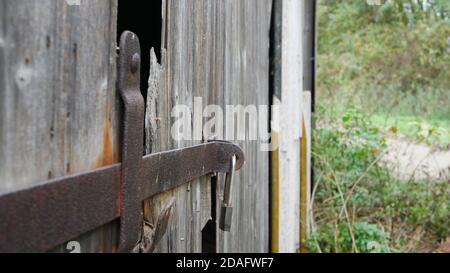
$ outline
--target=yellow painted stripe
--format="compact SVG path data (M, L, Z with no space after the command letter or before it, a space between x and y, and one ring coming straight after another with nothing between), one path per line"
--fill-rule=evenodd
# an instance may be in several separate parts
M307 235L308 226L307 228L308 206L308 160L307 155L308 143L307 134L304 117L303 115L302 122L303 137L301 138L300 153L301 158L300 162L301 166L300 171L301 172L300 177L301 178L300 185L300 253L308 253L307 240Z
M279 195L280 191L279 178L279 160L278 137L278 133L273 131L272 136L272 141L271 162L271 215L271 253L279 253Z

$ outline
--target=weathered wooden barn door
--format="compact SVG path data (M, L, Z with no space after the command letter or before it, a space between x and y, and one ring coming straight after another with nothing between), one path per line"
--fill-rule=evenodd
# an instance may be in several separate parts
M117 11L121 1L110 0L0 0L0 194L28 187L45 180L120 162L120 99L116 89ZM225 111L227 105L269 105L269 37L271 0L236 0L222 1L200 0L163 0L161 12L163 19L161 60L159 64L153 53L151 61L146 120L146 147L148 153L183 147L202 142L202 136L193 140L175 140L170 133L175 120L172 116L173 107L180 104L186 105L193 115L208 105L218 105ZM267 252L269 247L269 154L261 150L261 140L250 141L238 141L246 155L246 165L237 175L233 184L232 201L234 212L230 234L218 231L218 219L224 178L220 176L216 187L215 178L206 177L170 192L165 193L145 202L147 221L155 225L162 208L175 199L174 212L166 233L156 248L156 252L205 252L205 241L210 241L208 251L231 252ZM114 222L73 240L79 243L81 252L116 252L118 223ZM194 106L200 97L204 103L199 108ZM65 244L54 251L67 251ZM208 134L205 139L215 137Z
M116 89L116 22L117 0L83 0L79 3L75 1L51 0L0 0L0 194L28 187L45 180L105 166L119 161L119 99ZM75 240L79 242L82 252L110 252L115 250L116 238L114 223ZM65 245L54 251L66 251Z
M193 116L197 110L201 114L207 105L218 105L225 111L227 105L269 105L268 87L269 79L269 37L271 0L192 1L186 0L164 0L163 5L163 37L161 66L157 63L154 54L151 63L150 87L148 93L147 136L148 144L153 152L191 145L196 142L201 142L202 136L196 141L174 141L171 137L171 125L175 122L170 112L174 106L180 104L188 106ZM216 233L218 221L224 177L220 176L218 186L214 187L214 178L207 177L171 192L150 200L148 217L151 223L155 219L163 206L168 203L171 197L175 197L176 207L170 228L156 250L162 252L194 252L207 251L202 246L202 241L217 241L208 251L231 252L267 252L269 245L269 188L268 153L261 151L261 141L239 141L246 155L246 165L238 174L233 184L233 203L234 211L231 232L227 233L221 231ZM195 104L196 98L203 101L203 105ZM216 136L203 136L204 139L212 139ZM209 228L202 232L209 220Z

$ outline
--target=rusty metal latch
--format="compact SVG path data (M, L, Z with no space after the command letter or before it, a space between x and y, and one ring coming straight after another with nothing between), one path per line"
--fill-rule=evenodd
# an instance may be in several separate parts
M240 170L244 163L244 155L240 147L227 142L217 141L210 142L191 147L143 156L144 122L144 100L140 90L140 44L137 36L130 32L124 32L121 37L120 46L118 86L124 104L122 158L122 163L87 172L47 181L30 188L6 194L0 196L0 252L44 252L120 217L119 252L130 252L140 240L143 224L143 214L142 201L164 191L168 191L202 176L214 173L228 173L231 169ZM235 166L231 161L236 158Z

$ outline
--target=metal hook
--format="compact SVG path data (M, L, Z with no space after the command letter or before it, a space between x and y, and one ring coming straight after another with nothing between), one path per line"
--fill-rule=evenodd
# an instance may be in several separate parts
M232 208L230 205L230 201L231 186L233 181L236 168L236 163L237 159L235 154L231 160L231 169L226 175L225 183L224 188L223 203L221 208L221 212L219 225L220 229L221 229L225 231L230 231L231 227L232 213Z
M225 183L224 187L224 191L223 204L227 206L231 205L230 204L230 201L231 185L234 178L236 165L236 156L234 155L231 160L231 169L226 175Z

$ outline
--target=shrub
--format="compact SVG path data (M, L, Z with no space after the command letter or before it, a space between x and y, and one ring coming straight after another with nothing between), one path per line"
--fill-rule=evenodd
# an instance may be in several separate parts
M356 108L352 107L338 119L327 117L327 124L321 124L321 128L315 130L313 142L313 150L315 174L314 207L313 206L314 223L312 227L313 232L309 241L310 251L341 252L389 252L405 250L405 246L415 244L423 238L431 238L435 243L450 235L450 222L449 211L450 189L448 181L400 181L392 176L381 160L387 148L385 139L380 131L371 125L366 116ZM419 228L425 232L419 238L413 234Z

